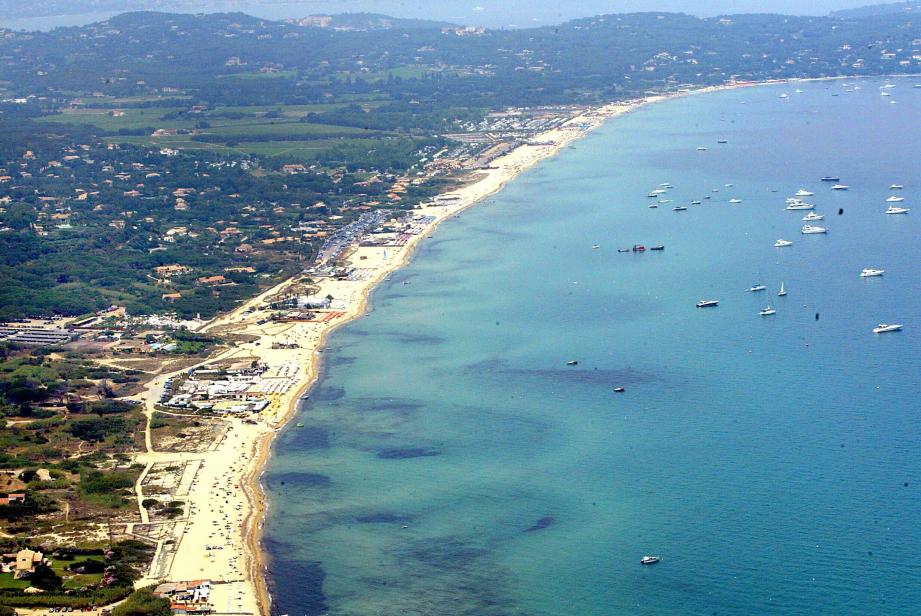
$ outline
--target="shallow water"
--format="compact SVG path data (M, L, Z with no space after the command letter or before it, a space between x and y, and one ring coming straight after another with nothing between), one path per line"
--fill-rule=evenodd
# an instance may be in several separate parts
M297 419L307 427L283 432L265 477L271 508L266 527L275 613L532 615L911 613L921 600L919 576L921 466L917 396L921 379L917 211L907 216L884 216L889 183L905 184L906 207L916 206L921 190L916 144L921 142L921 90L899 79L890 99L879 96L880 81L861 81L859 92L845 93L840 82L765 87L678 99L618 119L518 179L499 194L442 226L410 264L373 293L373 312L331 337L322 379ZM783 199L802 187L813 190L828 236L800 236L802 212L785 212ZM672 182L671 203L651 211L646 194L661 182ZM905 332L878 336L869 331L880 321L906 323ZM664 244L662 253L619 254L617 247ZM851 190L835 194L819 177L838 174ZM884 278L859 279L863 267L884 267ZM649 552L663 556L659 566L641 567L638 559ZM682 213L670 208L696 198L705 202ZM717 309L694 308L703 297L720 299ZM765 319L756 314L768 302L779 312ZM758 295L744 290L762 280L769 290ZM795 241L791 248L774 249L779 237ZM775 297L782 280L790 295Z

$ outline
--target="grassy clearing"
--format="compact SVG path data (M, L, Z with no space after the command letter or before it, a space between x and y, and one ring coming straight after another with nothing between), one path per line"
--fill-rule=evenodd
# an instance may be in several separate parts
M262 79L285 78L293 78L297 77L297 70L282 70L284 71L270 72L252 71L248 72L234 73L230 75L225 75L218 77L222 79L234 79L232 78L247 80Z
M94 109L67 110L61 114L42 117L39 121L54 123L79 124L86 124L95 126L108 131L116 131L120 129L136 130L149 127L160 128L191 128L196 123L191 119L186 120L180 119L164 120L160 119L166 114L182 110L182 107L152 107L140 109L129 109L123 110L124 115L114 116L112 110Z
M243 138L256 135L263 136L308 136L357 135L369 132L360 128L277 120L260 122L250 121L242 121L223 123L214 123L210 129L200 131L201 134L207 134Z
M0 575L0 590L10 589L11 590L21 590L30 586L30 582L27 580L16 580L13 573L4 573Z

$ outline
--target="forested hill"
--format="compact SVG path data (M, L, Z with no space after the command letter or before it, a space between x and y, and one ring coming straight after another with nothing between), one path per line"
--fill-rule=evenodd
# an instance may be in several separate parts
M602 100L680 84L720 84L730 78L759 79L918 72L921 67L921 39L914 14L900 13L859 18L750 15L705 19L680 14L644 13L605 16L574 21L559 26L523 30L472 32L439 27L352 32L263 20L240 14L188 15L129 13L98 24L43 33L2 32L0 80L10 84L8 95L55 95L92 88L102 95L124 96L168 92L170 88L192 91L204 102L266 103L321 102L327 97L379 89L411 99L498 105Z
M832 17L848 19L857 19L885 15L900 14L912 12L921 15L921 3L916 0L871 5L852 9L848 9L832 12Z

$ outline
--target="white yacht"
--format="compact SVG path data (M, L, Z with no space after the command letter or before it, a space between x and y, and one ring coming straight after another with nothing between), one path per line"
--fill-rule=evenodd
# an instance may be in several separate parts
M782 239L779 239L775 241L774 247L785 247L792 246L794 242Z
M658 556L645 555L641 560L641 565L650 565L655 564L660 562L660 557Z
M834 184L836 185L832 186L832 190L841 191L845 191L849 189L849 185L838 184Z
M764 308L759 312L760 317L761 316L768 316L776 314L776 310L770 306L768 306Z
M667 193L667 189L657 188L653 190L648 194L648 197L653 198L657 198L659 195Z
M827 233L827 229L823 227L814 226L808 225L804 225L801 230L802 234L823 234Z
M730 205L731 204L737 204L742 203L742 200L737 198L733 198L729 200Z
M680 205L673 208L673 211L679 212L682 211L686 211L688 208L686 206L682 206Z
M782 281L778 295L779 297L783 297L787 295L787 292L784 285L783 281Z
M880 93L882 95L880 96L888 97L892 95L888 92L884 91Z
M890 215L897 214L907 214L910 210L909 208L905 208L894 206L889 206L885 213Z
M780 100L781 99L785 99L789 98L789 95L787 93L783 93L779 95Z
M695 200L691 202L691 205L701 205L702 202L698 200Z
M653 203L649 205L648 204L648 208L653 209L658 208L659 204L657 203Z
M666 189L674 188L672 184L668 182L664 182L659 185L659 187Z
M889 187L890 190L901 190L905 187L903 185L897 184L891 184Z
M815 194L814 193L807 190L800 188L795 195L797 197L807 197L812 196Z
M898 331L902 329L902 324L888 324L882 323L875 327L872 331L877 334L882 333Z
M698 308L717 307L720 301L716 300L700 300L696 305Z
M667 204L672 202L672 200L670 199L661 199L657 202L661 205Z
M819 221L824 219L824 215L821 215L814 212L810 212L801 219L806 222L815 221Z
M704 146L698 146L697 149L697 151L704 152L702 151L707 151L707 149L709 149Z
M860 277L875 277L882 276L885 272L885 270L880 269L866 268L860 273Z
M904 201L904 197L899 196L895 195L892 195L886 199L887 204L888 203L897 203L902 202Z
M786 209L789 210L812 210L815 206L812 204L807 203L799 199L788 199Z
M766 290L766 286L762 284L758 284L754 285L747 290L750 292L758 292Z

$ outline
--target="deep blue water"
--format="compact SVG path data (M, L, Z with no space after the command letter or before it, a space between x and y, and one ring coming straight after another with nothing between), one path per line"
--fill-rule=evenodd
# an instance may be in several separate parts
M921 91L898 79L890 97L879 96L880 81L862 81L858 92L846 93L840 82L764 87L672 100L616 120L522 176L495 197L443 225L409 265L373 293L373 312L332 336L323 376L298 418L307 427L284 432L265 478L271 506L266 533L276 613L355 615L867 614L915 612L921 601L921 454L919 258ZM802 186L812 190L828 236L800 236L802 212L784 211L784 199ZM891 183L903 184L909 216L884 216ZM649 210L648 191L670 181L672 204ZM666 245L663 253L619 254L634 243ZM836 194L818 179L837 174L852 189ZM871 328L884 321L906 324L900 333L873 335ZM860 279L864 266L887 269L883 278ZM712 198L681 213L670 208L708 195ZM659 566L639 566L643 554L661 555ZM694 308L704 297L721 300L717 309ZM779 310L773 318L757 316L767 302ZM769 290L758 295L744 290L762 280ZM773 248L778 237L794 241L790 248ZM775 297L782 280L790 295Z

